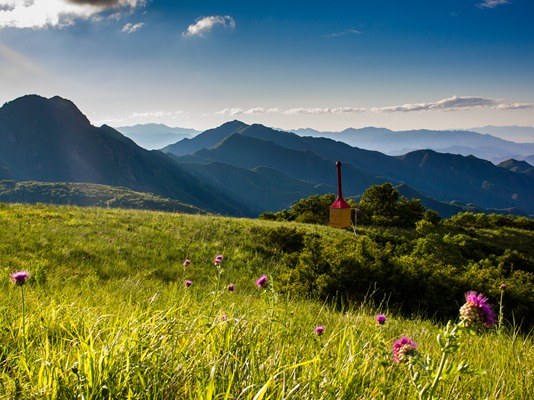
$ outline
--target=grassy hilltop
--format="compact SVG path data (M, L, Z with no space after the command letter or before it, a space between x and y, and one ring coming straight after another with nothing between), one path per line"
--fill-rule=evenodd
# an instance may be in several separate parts
M430 398L473 399L531 399L534 395L534 343L528 327L533 323L529 311L532 293L532 230L515 227L489 228L465 227L466 219L435 227L423 226L418 231L369 228L346 232L316 225L130 210L0 204L0 305L0 398L43 399L396 399ZM465 290L484 291L497 314L502 293L505 319L497 327L459 336L459 349L435 339L444 329L446 319L457 321ZM418 344L419 364L393 362L393 345L404 335ZM10 284L9 273L25 270L32 274L24 286ZM257 288L256 281L265 274L269 285ZM374 320L379 312L388 319L382 326ZM218 267L213 261L216 255L224 256ZM499 289L500 283L508 284L504 292Z

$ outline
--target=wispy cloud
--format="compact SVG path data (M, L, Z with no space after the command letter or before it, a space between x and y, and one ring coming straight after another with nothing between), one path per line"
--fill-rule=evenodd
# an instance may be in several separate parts
M229 115L233 116L241 114L253 114L280 113L286 115L293 115L306 114L310 115L329 114L358 113L368 112L375 113L401 113L431 111L451 111L490 110L510 110L517 109L534 108L534 104L526 103L508 103L501 99L495 99L489 98L464 96L464 97L453 96L445 99L434 102L405 104L385 107L346 107L324 108L313 108L301 107L284 110L277 108L266 108L258 107L249 109L235 108L227 108L217 112L216 114Z
M133 112L127 117L132 119L139 118L159 118L170 117L175 118L184 114L184 111L180 110L176 111L156 111L140 112L142 113L137 112Z
M322 36L325 38L335 38L350 35L356 35L361 34L361 32L355 29L351 28L352 29L347 29L343 31L339 32L332 33L324 35Z
M145 23L138 23L134 24L130 23L126 23L122 29L122 32L128 33L129 34L134 32L138 30L145 25L143 24Z
M234 19L229 16L208 16L197 19L194 24L189 25L186 31L183 32L183 36L189 36L187 37L198 36L203 36L211 31L215 26L220 26L226 29L234 29L236 25Z
M145 6L149 0L32 0L0 0L0 28L21 28L42 29L50 27L61 28L68 26L73 25L77 19L88 19L100 17L101 19L103 13L110 12L114 12L114 18L123 13L128 13L138 8Z
M434 102L407 104L396 106L370 109L374 112L405 112L428 111L460 111L473 110L496 109L513 109L532 108L534 104L518 103L507 103L502 99L497 99L478 97L468 96L462 97L455 96Z
M242 114L250 114L248 115L257 114L264 114L279 113L282 111L278 108L272 108L257 107L248 109L238 108L227 108L219 111L214 114L221 115L227 115L234 116Z
M485 0L482 2L477 4L478 7L483 8L494 8L500 5L507 4L511 3L510 2L509 0Z

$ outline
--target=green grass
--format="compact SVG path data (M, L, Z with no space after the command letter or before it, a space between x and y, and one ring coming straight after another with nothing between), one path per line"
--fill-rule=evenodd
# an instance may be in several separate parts
M372 303L354 304L334 308L327 302L292 298L277 291L277 278L282 256L276 249L266 248L262 240L266 228L285 225L275 222L152 212L45 206L0 205L0 303L0 399L9 399L371 399L412 399L417 397L407 365L392 362L392 344L404 335L414 339L421 353L437 359L441 353L436 338L444 326L415 316L408 319L397 315L385 305L373 307ZM506 325L500 335L495 329L462 338L463 344L452 360L469 363L473 374L453 374L439 384L436 399L529 399L534 397L534 342L531 336ZM9 283L9 273L24 269L33 274L25 288L25 336L27 349L24 353L20 288ZM325 237L340 237L351 233L307 225L298 228ZM270 290L256 288L255 279L266 273L273 284ZM218 254L224 254L220 282L212 259ZM378 311L387 314L389 320L382 327L373 320ZM323 336L316 335L314 329L320 325L326 327ZM235 283L236 292L226 290L228 283ZM186 258L193 262L185 270L182 264ZM194 282L186 289L184 279Z

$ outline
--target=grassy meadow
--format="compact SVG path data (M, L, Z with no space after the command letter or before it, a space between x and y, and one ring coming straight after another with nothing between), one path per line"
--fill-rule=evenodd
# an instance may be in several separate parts
M452 345L444 344L444 324L415 314L409 318L397 313L394 303L367 301L342 304L292 295L276 286L284 257L280 250L269 248L264 240L265 232L288 225L280 222L143 211L0 203L0 382L0 399L412 399L417 398L456 399L534 399L534 340L529 332L519 330L506 320L500 328L478 330L475 334L462 333ZM409 363L394 363L392 347L404 335L416 342L419 356ZM349 239L354 233L315 225L291 224L321 239ZM32 274L25 286L11 284L9 275L18 270ZM269 286L257 287L256 280L266 274ZM374 320L378 313L386 315L387 320L382 326ZM432 384L432 394L418 394ZM224 256L218 267L213 261L217 255ZM316 327L325 327L320 335Z

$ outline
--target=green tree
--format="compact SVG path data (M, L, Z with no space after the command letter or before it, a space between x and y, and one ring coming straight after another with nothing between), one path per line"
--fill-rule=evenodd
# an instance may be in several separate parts
M394 188L391 183L383 183L385 184L371 186L363 193L358 207L362 213L361 223L383 226L394 226L406 228L414 228L417 221L424 219L425 209L421 204L419 199L413 199L409 200L403 196L401 197L398 190Z
M370 217L372 224L388 226L391 225L396 213L397 203L399 199L399 192L395 189L391 183L385 183L381 185L374 185L368 188L363 194L359 204L359 208L364 215Z

